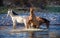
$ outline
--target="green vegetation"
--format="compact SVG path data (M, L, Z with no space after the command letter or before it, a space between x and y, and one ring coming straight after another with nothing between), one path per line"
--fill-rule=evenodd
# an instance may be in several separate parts
M8 9L8 7L0 7L0 14L6 14ZM14 10L19 11L17 10L13 8Z
M49 12L60 12L60 7L49 7L47 5L45 9L49 10ZM8 7L0 7L0 14L6 14L7 12ZM17 12L22 12L22 10L18 10L14 8L13 9Z
M7 7L0 7L0 14L8 13L7 12Z
M47 7L45 8L51 12L60 12L60 7Z
M6 14L8 10L8 7L0 7L0 14ZM15 8L13 8L15 12L18 12L23 13L23 10L18 10Z

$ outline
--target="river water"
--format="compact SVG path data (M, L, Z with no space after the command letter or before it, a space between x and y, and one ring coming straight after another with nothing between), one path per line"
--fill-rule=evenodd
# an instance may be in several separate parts
M6 14L1 14L0 17L0 38L60 38L60 13L38 13L35 15L48 19L50 21L50 25L48 30L46 31L33 32L27 32L15 33L10 33L10 29L11 31L13 29L12 22L10 17L6 17ZM24 24L19 24L16 26L17 28L18 29L24 28ZM45 26L39 26L43 29L47 27ZM30 15L26 13L24 15L22 12L21 16L26 15Z

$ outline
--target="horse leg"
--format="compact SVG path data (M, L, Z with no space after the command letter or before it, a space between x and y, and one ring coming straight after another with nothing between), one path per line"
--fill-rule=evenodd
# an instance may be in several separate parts
M33 28L36 28L36 25L33 25Z
M49 23L46 23L47 30L49 27Z
M30 28L30 24L26 24L25 27L26 29Z
M24 23L26 29L29 28L29 24L25 22Z
M30 28L30 24L28 24L27 27L27 29Z
M31 23L30 19L27 23L27 27L26 25L27 28L31 28L32 25L33 27L33 23Z
M27 24L27 28L31 28L31 23L29 21Z
M17 22L13 21L13 29L16 29L16 23Z
M36 25L37 30L39 27L39 25Z

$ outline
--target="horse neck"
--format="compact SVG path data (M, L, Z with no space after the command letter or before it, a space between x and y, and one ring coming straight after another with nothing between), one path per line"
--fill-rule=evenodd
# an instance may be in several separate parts
M10 16L13 17L14 16L13 13L10 13Z
M31 19L35 18L36 18L36 17L33 11L31 11L30 14L30 16L33 18Z

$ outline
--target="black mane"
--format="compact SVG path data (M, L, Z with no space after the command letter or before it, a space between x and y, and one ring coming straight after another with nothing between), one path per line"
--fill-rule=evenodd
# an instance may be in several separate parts
M15 15L19 15L13 11L11 12Z

